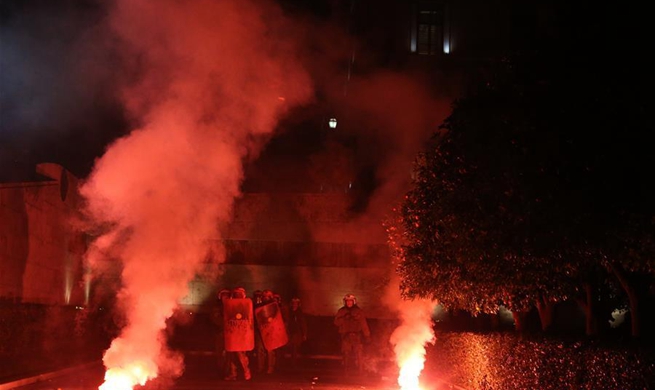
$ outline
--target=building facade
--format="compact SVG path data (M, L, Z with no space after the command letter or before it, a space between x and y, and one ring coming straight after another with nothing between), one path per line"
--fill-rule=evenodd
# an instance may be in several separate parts
M206 259L207 271L190 283L190 294L180 302L195 307L202 306L213 298L213 294L220 288L242 286L249 291L270 289L280 293L287 301L294 296L301 297L306 312L317 315L332 315L341 304L341 298L347 293L354 293L371 306L378 307L379 301L373 297L381 295L390 271L390 260L382 227L378 221L355 219L348 211L350 200L347 194L255 194L244 194L235 204L233 221L229 225L217 227L217 236L208 238L214 254ZM57 164L39 164L37 170L42 180L0 184L0 259L0 299L18 303L86 306L99 297L94 297L98 284L118 285L120 267L106 267L115 272L103 275L104 279L93 281L86 277L83 259L87 235L76 227L75 219L81 209L81 200L77 191L78 179Z
M85 248L85 236L74 228L73 220L78 212L80 199L77 191L78 179L58 164L46 163L37 165L38 181L0 183L0 299L17 302L56 305L83 305L88 297L85 293L82 258Z

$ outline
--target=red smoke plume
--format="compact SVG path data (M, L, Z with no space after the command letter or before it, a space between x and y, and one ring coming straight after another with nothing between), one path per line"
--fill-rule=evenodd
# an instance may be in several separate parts
M206 238L217 236L217 224L228 219L242 179L242 159L255 155L273 130L279 117L288 107L305 101L311 94L309 78L293 56L292 29L275 6L261 1L170 1L122 0L116 3L110 16L110 24L124 55L123 64L129 73L123 95L126 108L137 126L129 135L114 142L97 162L82 191L87 201L89 218L106 230L87 254L91 263L108 250L121 260L123 267L119 303L125 311L126 325L104 356L107 375L103 389L129 389L161 374L177 375L181 373L180 358L166 349L163 330L179 299L186 295L188 282L192 279L208 249Z

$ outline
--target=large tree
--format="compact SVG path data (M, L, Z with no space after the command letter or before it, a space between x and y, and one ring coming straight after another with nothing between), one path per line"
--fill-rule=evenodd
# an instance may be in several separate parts
M638 296L653 293L643 286L652 283L653 268L652 232L653 224L652 190L643 186L653 169L651 154L644 146L649 138L640 132L644 105L632 89L610 80L602 67L594 72L554 63L541 55L501 61L494 67L490 77L472 93L454 103L452 112L417 160L414 189L407 194L401 211L407 242L400 252L399 270L406 295L432 296L450 307L491 312L502 302L518 314L534 306L538 309L543 330L551 325L553 303L578 296L588 317L587 332L594 333L593 316L599 293L607 290L607 275L614 275L629 299L633 320L633 334L639 334Z

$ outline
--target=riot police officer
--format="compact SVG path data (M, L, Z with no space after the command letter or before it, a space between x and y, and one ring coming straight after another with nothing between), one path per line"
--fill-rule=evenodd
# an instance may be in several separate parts
M363 367L363 341L370 339L370 332L364 312L357 304L356 297L352 294L346 294L343 299L344 306L339 309L335 317L334 323L338 328L341 339L341 350L343 358L342 363L347 367L356 367L359 372Z
M225 304L230 303L230 306L226 305L225 316L229 323L237 324L229 329L226 328L225 335L226 345L228 341L227 337L230 337L230 346L225 348L230 352L226 353L229 368L226 380L237 380L237 364L241 367L245 380L251 380L251 374L249 366L249 361L246 352L252 349L254 345L254 329L252 325L252 301L247 298L245 289L241 287L233 289L231 299L224 301ZM241 307L237 307L238 311L234 319L231 318L233 313L228 313L227 309L233 310L231 303L240 301L244 303ZM242 326L236 323L243 322Z

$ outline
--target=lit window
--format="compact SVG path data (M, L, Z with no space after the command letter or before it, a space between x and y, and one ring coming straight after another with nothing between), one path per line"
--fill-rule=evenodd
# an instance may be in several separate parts
M444 4L436 2L419 2L413 6L413 19L411 29L410 51L422 55L433 55L443 53L447 54L451 52L450 44L450 40L447 33L446 9Z
M418 35L417 33L418 43L417 48L419 54L429 55L436 54L440 51L443 45L443 14L435 10L420 10L418 17Z

